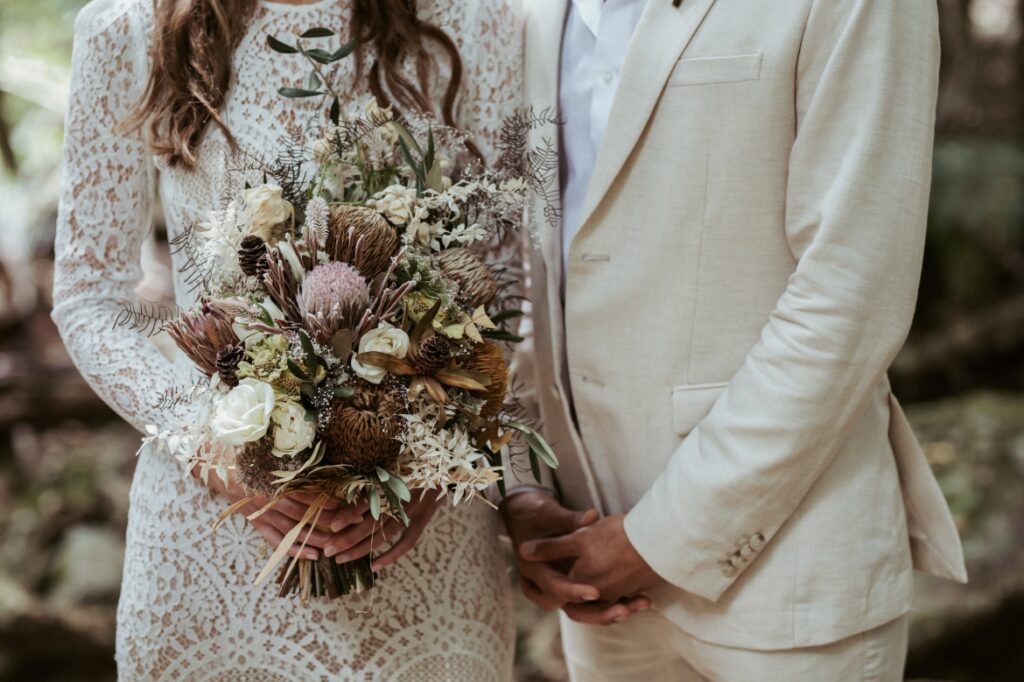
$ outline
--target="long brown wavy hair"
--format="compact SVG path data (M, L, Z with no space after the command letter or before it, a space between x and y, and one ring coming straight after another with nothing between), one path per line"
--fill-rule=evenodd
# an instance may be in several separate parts
M191 169L196 165L196 150L211 122L222 131L233 146L235 140L219 114L231 82L233 56L257 4L256 0L156 0L156 16L150 73L144 94L126 123L127 127L146 127L153 150L171 165ZM443 30L418 18L415 0L353 0L349 37L358 41L356 78L367 77L370 91L382 105L436 115L447 125L456 126L454 110L462 79L462 61L456 44ZM431 101L429 83L434 63L429 46L439 47L449 62L451 76L439 103ZM402 65L410 58L415 66L415 81L403 74Z

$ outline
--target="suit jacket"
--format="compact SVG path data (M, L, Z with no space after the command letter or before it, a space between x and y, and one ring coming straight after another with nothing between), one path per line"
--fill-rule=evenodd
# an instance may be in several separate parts
M629 540L667 583L654 594L656 608L690 634L715 643L757 649L793 648L831 642L887 622L910 609L913 569L965 581L961 545L945 501L886 378L886 371L904 340L913 317L926 228L939 56L935 0L681 0L650 0L627 58L578 233L570 246L563 317L559 228L538 196L531 212L541 240L532 253L534 349L532 389L546 433L562 459L556 477L567 505L624 515ZM535 108L556 107L561 34L568 0L527 0L527 93ZM557 125L536 129L532 144L557 148Z

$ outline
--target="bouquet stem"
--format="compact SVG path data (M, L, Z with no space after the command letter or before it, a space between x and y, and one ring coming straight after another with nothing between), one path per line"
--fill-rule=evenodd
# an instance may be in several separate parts
M312 598L334 599L351 594L357 594L373 589L377 575L372 570L372 556L367 556L350 562L339 564L329 557L315 561L302 559L289 571L290 563L282 568L278 576L279 596L289 596L297 593L304 602Z

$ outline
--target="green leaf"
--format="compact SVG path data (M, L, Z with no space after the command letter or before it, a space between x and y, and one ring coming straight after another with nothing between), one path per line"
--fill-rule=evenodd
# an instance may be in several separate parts
M394 474L390 474L388 478L384 481L388 488L401 500L406 502L411 501L411 493L403 480L398 476Z
M302 383L299 387L300 393L311 400L315 397L316 393L314 388L312 384L306 383Z
M480 331L482 337L497 341L502 341L510 343L521 343L525 340L524 337L518 336L504 330L489 330L485 329Z
M506 424L507 427L518 431L523 434L531 453L536 452L537 455L544 463L553 468L558 468L558 462L557 456L551 447L543 437L537 431L525 424L513 421Z
M321 49L315 48L313 49L304 50L304 54L311 59L321 64L325 65L331 63L333 54Z
M393 491L389 487L385 486L383 489L386 497L393 512L397 514L399 518L407 528L411 522L401 502Z
M300 53L298 49L283 42L269 35L267 37L267 41L269 45L274 51L285 54L293 54Z
M333 395L338 398L349 398L353 396L355 391L354 387L348 386L338 386L333 390Z
M371 487L369 494L369 501L370 511L373 519L378 520L381 514L381 503L379 494L376 487Z
M335 125L338 125L340 120L340 102L338 97L334 97L332 103L329 114L331 122Z
M301 380L308 381L309 378L305 371L292 360L288 358L287 362L287 366L291 373Z
M537 453L531 446L529 453L531 471L535 481L540 482L543 480Z
M384 469L380 467L376 467L376 472L379 480L383 483L387 482L390 477L389 472Z
M323 95L324 93L318 91L299 88L291 88L285 87L278 90L278 91L281 96L288 98L303 98Z
M423 165L428 171L434 166L435 156L435 140L432 127L428 127L428 146Z
M308 372L311 380L315 382L318 372L318 366L320 365L319 358L316 353L311 340L304 330L299 330L298 333L303 350L305 352Z
M270 313L263 305L257 304L257 306L261 312L261 321L270 326L274 326L274 321L272 316Z
M306 80L304 85L306 89L313 91L319 89L323 83L316 71L312 70L307 76Z
M492 316L491 319L496 325L507 320L520 317L524 314L523 311L516 309L506 309Z
M323 27L314 27L302 33L300 37L305 38L316 38L329 37L336 34L333 30Z
M358 44L357 40L352 40L344 44L337 50L331 54L331 62L335 62L348 57L353 53Z

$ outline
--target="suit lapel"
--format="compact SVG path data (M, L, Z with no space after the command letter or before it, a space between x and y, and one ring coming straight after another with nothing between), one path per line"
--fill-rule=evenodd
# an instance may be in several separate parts
M669 0L649 0L631 44L623 68L604 140L600 149L581 217L580 232L585 229L590 218L606 194L636 145L656 106L667 81L677 62L715 0L683 0L678 8Z
M528 100L537 112L545 110L558 111L558 101L562 37L570 0L537 0L528 4L528 16L526 28L526 51ZM553 274L560 276L560 224L552 225L538 206L534 218L537 225L545 262ZM534 132L531 138L531 148L538 149L550 144L558 151L560 131L557 126L547 126ZM561 187L560 170L557 166L554 175L549 180L553 185L550 189L552 197L558 197Z

